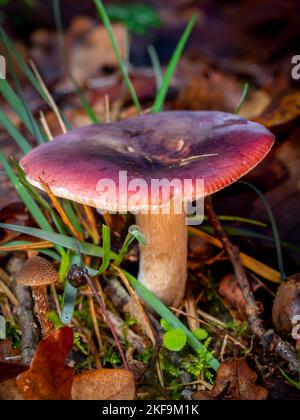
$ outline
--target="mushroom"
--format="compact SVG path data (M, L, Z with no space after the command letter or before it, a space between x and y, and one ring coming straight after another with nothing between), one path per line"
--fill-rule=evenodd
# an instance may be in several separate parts
M104 210L136 213L136 220L147 240L147 245L140 245L140 259L139 280L151 291L167 304L178 305L184 295L187 273L187 233L185 208L179 213L178 204L208 196L232 183L256 166L265 156L273 145L274 137L267 129L258 124L232 114L212 111L208 112L173 111L149 115L144 115L113 123L100 125L93 125L73 130L49 143L38 146L22 159L20 163L29 182L38 188L43 189L41 180L46 181L55 195ZM179 181L179 185L162 191L158 185L156 180ZM192 181L186 189L180 187L186 179ZM197 189L198 180L203 180L203 188Z
M32 294L34 302L34 310L41 326L42 334L44 338L54 331L51 323L48 319L48 310L47 285L55 283L58 279L58 273L50 262L42 257L36 256L27 260L18 275L17 279L18 283L26 286L30 286L32 290Z

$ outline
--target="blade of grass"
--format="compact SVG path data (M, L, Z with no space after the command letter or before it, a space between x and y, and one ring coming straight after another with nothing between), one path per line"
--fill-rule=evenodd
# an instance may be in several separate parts
M129 273L124 270L122 270L126 277L133 287L138 293L143 300L161 317L170 325L174 328L178 328L183 331L187 338L189 345L197 352L202 351L206 351L204 347L196 338L191 332L170 310L154 295L148 290L133 276ZM220 364L217 359L212 356L209 361L210 366L216 371L219 369Z
M98 117L88 102L82 90L78 84L76 80L72 74L69 67L66 53L64 37L62 22L61 17L61 13L60 0L53 0L53 8L54 16L57 32L59 37L60 43L61 54L64 61L65 71L73 85L76 93L80 101L83 108L87 115L90 119L92 123L99 123L100 121Z
M110 231L110 228L103 224L102 227L102 237L103 255L103 259L100 267L96 273L96 275L99 275L106 271L110 263L111 255Z
M19 97L22 103L27 115L31 125L33 135L34 135L37 140L39 144L43 143L47 140L46 139L35 119L33 115L29 106L28 105L24 95L14 66L12 62L11 55L11 54L6 45L5 43L4 45L6 58L7 60L9 69L11 74Z
M129 227L128 232L121 249L116 259L115 258L115 263L116 265L120 265L124 257L127 252L129 247L134 240L136 239L140 244L145 245L148 243L137 225L133 225Z
M239 102L235 111L236 114L240 114L239 113L247 98L249 93L249 85L250 84L246 83L244 85L242 94Z
M161 111L169 88L170 82L175 70L179 60L182 54L187 41L195 24L196 20L195 14L190 20L187 25L172 56L169 64L166 71L160 88L156 96L154 103L152 107L152 112L157 113Z
M72 202L69 200L64 199L62 202L63 203L63 207L69 219L78 233L82 236L84 235L84 233L77 216L72 205Z
M9 51L15 59L18 65L32 85L46 103L49 105L48 98L45 93L42 87L30 68L15 47L13 43L2 28L0 28L0 35L2 38L4 44ZM69 130L72 126L71 125L64 115L62 114L63 121Z
M14 44L6 34L2 28L0 28L0 35L4 44L5 44L7 49L11 52L15 59L17 64L31 83L35 89L45 101L46 102L47 102L47 98L44 93L39 83L31 70L15 47Z
M157 53L153 45L149 45L148 47L148 51L151 61L155 77L156 83L156 87L158 93L163 81L163 77L161 67Z
M30 195L22 183L20 182L7 161L5 157L0 150L0 162L3 166L5 171L14 187L30 213L39 226L46 231L50 232L53 231L52 227L33 198ZM61 256L65 251L60 247L56 247Z
M263 227L268 227L268 225L258 220L247 218L236 216L222 215L220 215L218 216L219 220L224 221L240 222L244 223L258 226ZM187 219L193 221L197 220L197 216L193 216L195 217L190 217ZM204 220L208 220L207 216L204 216ZM201 224L202 222L202 215L201 217Z
M274 244L274 238L270 236L251 231L247 229L239 228L235 228L226 226L224 228L226 232L229 236L239 236L244 237L255 238L268 241L269 242L273 242ZM298 253L300 253L300 247L285 241L280 241L281 246L285 247ZM214 232L211 226L202 225L200 230L211 234Z
M99 15L107 31L112 44L113 49L117 59L119 67L125 82L128 90L132 98L134 104L138 112L138 113L142 113L142 109L136 93L133 85L129 77L127 69L121 57L118 45L112 27L111 23L104 6L101 0L94 0L95 5Z
M41 229L22 226L10 224L0 223L0 228L8 229L19 232L36 237L40 239L45 240L70 250L77 251L75 243L74 238L69 236L57 233L51 232ZM80 248L80 252L87 255L103 258L103 251L102 247L82 241L78 241ZM118 255L111 251L110 256L111 259L115 259Z
M38 194L36 190L27 180L24 172L17 161L12 157L11 159L18 173L21 182L32 197L35 201L47 211L49 212L56 227L60 233L64 234L65 232L64 226L61 219L60 218L46 200L45 200Z
M250 256L240 251L240 257L244 266L255 273L268 280L275 283L279 283L281 279L280 277L280 273L272 268ZM189 233L200 237L211 243L215 246L221 249L223 248L221 241L214 236L210 235L204 231L191 226L189 226L188 229Z
M13 124L9 118L0 109L0 125L2 125L10 135L13 138L24 154L27 154L31 149L31 147L24 136L21 133Z
M58 253L51 249L47 248L42 248L44 247L38 248L36 247L36 243L34 243L27 241L19 241L15 240L17 241L13 241L6 243L7 244L1 246L0 253L10 252L18 250L30 249L34 249L40 253L45 255L51 258L56 261L60 261L61 257ZM51 244L51 247L53 247L53 244Z
M267 212L271 225L275 244L279 271L280 271L282 280L286 278L283 259L280 239L278 230L276 222L273 213L269 204L263 193L256 187L252 184L248 182L244 181L239 181L240 183L245 185L247 186L256 192L256 193L260 198Z
M0 92L12 109L20 119L27 129L34 135L34 133L32 130L32 126L27 114L27 113L22 102L18 97L7 81L8 80L2 79L0 79Z

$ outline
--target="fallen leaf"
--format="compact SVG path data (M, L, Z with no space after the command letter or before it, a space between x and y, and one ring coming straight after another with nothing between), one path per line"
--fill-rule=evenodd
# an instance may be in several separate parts
M36 353L32 361L31 366L28 370L20 375L17 379L17 386L25 400L71 400L71 389L74 376L74 369L65 365L65 360L73 344L73 333L71 328L67 327L63 327L48 336L39 343Z
M210 391L197 391L193 393L192 398L194 400L214 400L219 399L242 400L265 400L269 392L264 388L255 384L257 379L257 374L249 368L244 359L233 359L223 363L218 370L216 380L213 389Z
M269 128L285 124L295 119L300 116L300 105L299 107L300 99L300 91L295 91L287 94L282 94L272 102L270 106L266 110L263 114L256 118L255 117L255 121L260 123L264 125Z
M223 297L226 303L232 308L238 311L239 314L242 319L248 319L245 311L246 303L240 288L233 274L228 274L223 277L220 282L218 290L219 294ZM256 283L251 282L251 288L254 293L260 286ZM262 303L258 302L258 303L262 311Z
M135 382L132 373L126 370L118 369L100 369L81 373L75 377L72 387L72 400L135 400Z
M117 68L118 63L111 44L109 36L105 28L101 25L97 24L90 18L81 16L73 19L70 29L66 37L66 44L70 69L71 73L79 84L84 83L90 78L99 74L100 68L107 67ZM120 24L113 24L113 31L117 41L121 57L124 58L126 32L126 28Z
M15 378L11 378L6 380L2 382L1 380L0 385L0 400L23 400L23 398L17 387Z

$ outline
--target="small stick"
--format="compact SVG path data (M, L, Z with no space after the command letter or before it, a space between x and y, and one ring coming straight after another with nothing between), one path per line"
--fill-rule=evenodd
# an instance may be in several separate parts
M213 207L210 197L205 200L205 209L209 220L211 224L222 243L230 259L234 269L236 279L238 283L246 303L246 313L251 331L260 339L265 349L274 351L289 363L290 370L295 371L299 371L300 365L295 351L292 345L285 341L275 334L273 330L266 331L265 329L259 315L260 311L251 288L247 277L243 268L238 248L233 245L224 229L218 219Z
M103 343L102 340L98 323L97 318L95 311L95 308L93 298L92 296L88 296L88 299L89 307L92 319L94 329L98 344L100 352L103 353L104 351Z
M121 357L125 368L130 371L129 366L127 360L120 343L113 325L107 311L104 303L98 293L98 291L87 271L85 270L83 276L87 283L91 289L97 302L106 321L110 329L116 344Z

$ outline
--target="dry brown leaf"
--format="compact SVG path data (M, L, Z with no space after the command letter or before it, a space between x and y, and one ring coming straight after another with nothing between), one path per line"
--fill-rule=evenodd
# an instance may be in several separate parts
M228 274L223 277L220 282L218 290L219 294L223 297L225 301L229 306L235 310L237 310L239 314L242 319L248 319L245 311L246 303L240 288L236 279L234 275ZM258 283L250 282L252 291L254 292L260 287ZM261 303L257 302L262 310L263 308Z
M2 382L0 382L0 400L23 400L23 398L17 387L15 378L11 378L6 380Z
M126 370L118 369L101 369L92 371L80 373L79 375L75 376L72 388L72 399L75 400L135 400L135 382L132 373Z
M98 75L102 67L106 66L113 67L117 67L117 60L111 45L109 36L105 28L99 25L95 25L94 21L86 17L77 17L72 22L69 33L67 34L66 43L69 60L70 72L78 83L85 83L87 79ZM124 52L126 33L126 28L120 24L113 24L113 31L117 41L121 57L124 58Z
M71 328L67 327L63 327L48 336L39 343L37 350L30 367L27 371L21 374L17 379L17 386L24 399L29 400L71 400L71 389L74 376L74 369L65 365L65 360L73 344L73 333Z
M300 109L299 105L300 101L300 91L295 91L281 96L272 103L263 114L256 118L255 121L260 123L264 125L269 128L285 124L295 119L300 116Z
M245 360L243 359L233 359L225 362L219 368L214 386L211 391L198 391L193 393L192 400L212 400L219 399L242 400L265 400L269 392L264 388L255 384L257 379L257 374L249 368Z

